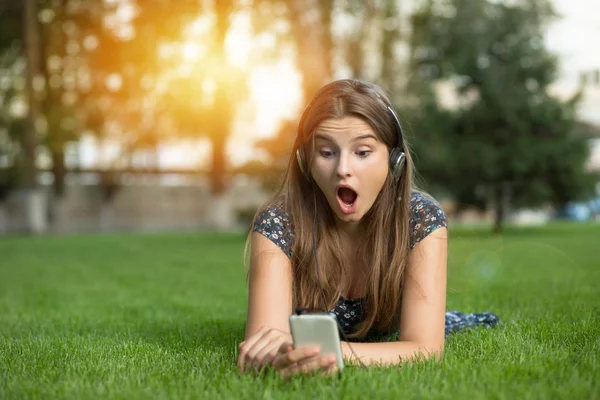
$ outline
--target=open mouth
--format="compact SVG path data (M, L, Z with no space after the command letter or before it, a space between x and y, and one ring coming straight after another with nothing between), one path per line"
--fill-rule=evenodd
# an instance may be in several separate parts
M342 212L348 214L354 212L356 207L356 201L358 196L356 192L352 189L348 187L343 186L338 188L336 192L337 196Z
M345 187L340 187L337 191L338 198L345 204L350 205L352 205L355 201L357 197L357 193L353 190L349 188Z

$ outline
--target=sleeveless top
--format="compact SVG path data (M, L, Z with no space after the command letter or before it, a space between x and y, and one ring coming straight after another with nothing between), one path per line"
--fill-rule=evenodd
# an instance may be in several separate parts
M409 202L410 210L410 249L412 249L429 234L442 227L447 227L448 223L445 214L437 202L423 194L414 191ZM295 235L289 214L278 205L260 211L254 221L253 231L262 234L278 246L287 256L291 257ZM496 325L499 321L498 316L490 312L468 313L453 310L445 312L445 337L468 328L479 326L490 328ZM337 320L346 335L355 331L357 326L364 318L363 309L363 299L356 299L341 297L333 309L329 311ZM361 341L386 341L398 339L398 330L388 333L371 331Z
M439 228L448 226L447 220L445 214L439 204L429 197L421 193L414 192L409 202L410 213L410 249L426 237L432 232ZM289 257L291 257L292 249L295 235L289 214L282 209L280 205L276 205L261 211L254 220L254 226L253 231L260 233L269 239L274 243Z
M437 202L431 198L419 192L414 192L409 200L410 216L410 250L431 233L440 228L448 226L445 214ZM287 256L291 258L295 235L289 214L279 205L275 205L261 211L254 220L253 231L262 234L278 246ZM337 319L340 326L346 334L354 332L359 322L364 318L363 311L363 299L356 299L341 297L331 312Z

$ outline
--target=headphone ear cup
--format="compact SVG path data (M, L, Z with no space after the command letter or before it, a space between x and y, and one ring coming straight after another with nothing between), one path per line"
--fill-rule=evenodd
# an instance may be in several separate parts
M402 175L403 171L406 161L406 155L402 150L398 148L394 148L391 152L390 157L390 167L392 174L397 181L399 181Z

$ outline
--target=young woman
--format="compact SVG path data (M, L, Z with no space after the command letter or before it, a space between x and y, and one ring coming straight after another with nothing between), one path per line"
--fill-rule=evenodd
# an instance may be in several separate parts
M376 85L355 80L340 80L328 84L318 92L303 114L283 185L277 194L257 213L249 238L250 251L248 312L245 339L239 346L238 365L242 371L270 366L285 375L318 371L328 373L335 369L335 356L320 353L318 348L292 348L288 317L297 306L333 312L351 344L342 341L343 356L349 361L358 358L363 365L398 363L416 357L439 357L443 353L445 333L452 329L453 323L472 325L466 317L449 322L446 314L447 224L444 212L432 198L416 190L413 184L413 163L398 120L385 93Z

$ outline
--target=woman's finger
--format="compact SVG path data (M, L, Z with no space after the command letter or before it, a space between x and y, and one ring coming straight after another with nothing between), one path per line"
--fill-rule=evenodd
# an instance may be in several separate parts
M246 359L248 352L252 350L257 342L259 342L268 331L269 328L263 327L255 334L246 340L240 343L239 347L238 366L243 373Z
M258 367L256 361L256 357L263 349L268 348L269 344L272 341L267 338L263 337L262 339L255 343L253 347L247 351L246 355L243 362L246 366L252 368Z
M277 369L284 369L292 365L300 362L305 361L309 358L317 356L320 352L320 346L309 346L296 349L292 349L291 351L283 352L281 351L286 349L285 345L289 346L289 344L284 344L280 347L280 353L276 357L273 363L273 367Z
M240 355L238 359L238 364L242 372L249 366L253 368L260 368L261 366L263 355L268 354L272 352L276 352L281 342L288 339L286 333L274 328L263 328L255 335L240 346Z
M248 357L251 361L252 365L256 368L260 368L270 364L278 353L283 341L287 339L280 337L278 337L273 339L254 355L252 357L249 352Z
M335 355L330 354L310 361L290 366L280 371L283 378L288 378L295 375L320 372L326 375L331 375L337 371L336 359Z
M278 351L278 353L285 354L294 349L293 344L289 342L285 341L287 342L282 343L279 348Z

